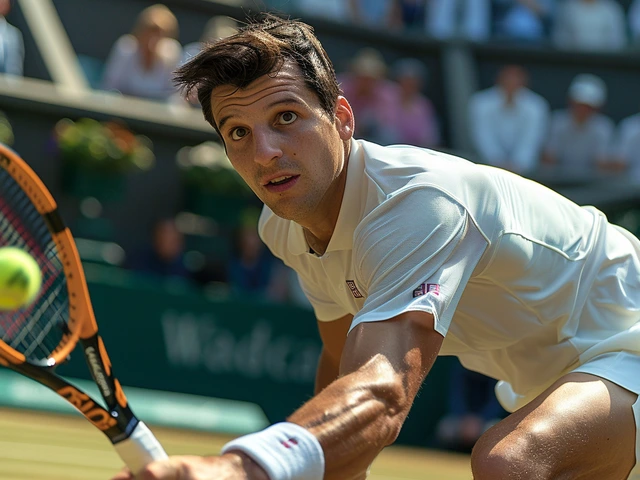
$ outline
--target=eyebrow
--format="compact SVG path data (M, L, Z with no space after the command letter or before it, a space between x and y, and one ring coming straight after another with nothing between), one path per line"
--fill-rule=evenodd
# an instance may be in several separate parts
M296 98L291 97L287 97L273 102L265 106L264 110L268 110L276 106L284 104L295 104L301 106L306 106L307 104L301 101ZM225 116L221 119L218 126L218 130L221 131L226 123L233 118L233 114Z

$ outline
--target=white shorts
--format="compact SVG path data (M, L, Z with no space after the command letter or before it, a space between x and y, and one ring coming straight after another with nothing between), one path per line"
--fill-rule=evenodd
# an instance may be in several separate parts
M610 381L638 395L639 396L632 408L634 414L636 429L636 463L628 479L631 480L640 480L640 356L624 352L610 352L598 356L573 370L573 372L580 372L595 375Z

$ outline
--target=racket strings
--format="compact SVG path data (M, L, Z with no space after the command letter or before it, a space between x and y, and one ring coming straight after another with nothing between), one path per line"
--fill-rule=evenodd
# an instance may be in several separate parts
M35 301L27 307L19 310L0 312L0 339L12 348L23 354L29 360L41 361L47 359L60 343L63 335L67 330L69 304L66 280L57 249L46 223L29 198L11 176L4 170L0 168L0 246L11 246L23 249L36 259L43 275L42 287Z

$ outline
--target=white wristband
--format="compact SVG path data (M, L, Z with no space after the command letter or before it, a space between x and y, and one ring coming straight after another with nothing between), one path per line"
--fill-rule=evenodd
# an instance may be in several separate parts
M325 463L323 450L317 438L304 428L296 424L283 422L271 426L259 432L240 437L226 444L222 449L223 454L234 450L243 452L263 468L271 480L322 480L324 476Z

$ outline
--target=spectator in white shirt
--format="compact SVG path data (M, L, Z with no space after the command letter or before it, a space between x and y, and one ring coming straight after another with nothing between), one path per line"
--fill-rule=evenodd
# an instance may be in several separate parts
M488 89L477 92L471 97L469 107L470 131L472 142L482 162L507 169L522 174L530 173L538 167L542 146L547 132L550 108L546 100L526 87L528 80L527 72L521 66L512 65L501 68L496 85Z
M178 25L177 19L167 7L161 4L156 4L144 9L139 16L133 32L119 38L113 47L108 58L103 77L103 88L107 90L116 90L123 94L162 100L168 99L175 91L172 82L172 72L180 62L182 49L177 41Z
M605 51L618 50L626 46L626 25L624 11L621 5L613 0L566 0L559 8L554 30L554 41L557 47L564 49L596 51Z
M569 88L569 105L568 109L556 111L552 114L549 138L544 157L546 163L558 165L563 175L580 177L593 174L608 162L615 125L610 118L599 112L606 102L607 94L606 85L602 79L594 75L588 74L580 74L574 78Z
M491 31L491 0L427 0L426 13L426 30L428 34L438 39L462 38L474 41L483 41L489 38Z
M24 46L22 33L18 28L8 23L5 17L9 12L11 8L11 4L10 0L0 0L0 72L3 73L18 76L23 76L24 54Z
M612 164L612 169L619 170L626 170L628 176L636 182L640 183L640 112L622 120L617 128L615 137Z

